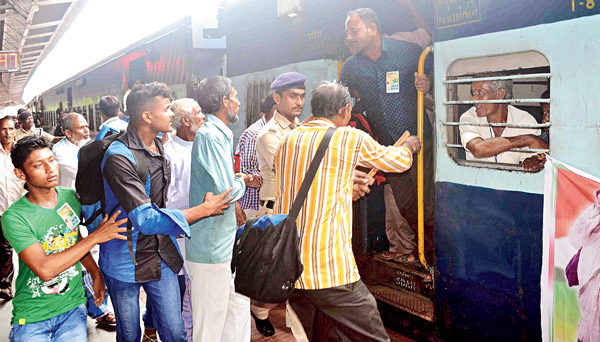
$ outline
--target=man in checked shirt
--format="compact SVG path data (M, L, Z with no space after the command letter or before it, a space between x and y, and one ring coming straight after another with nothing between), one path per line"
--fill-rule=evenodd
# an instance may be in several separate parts
M246 174L252 175L261 179L262 184L262 179L256 151L256 140L260 131L273 116L276 109L276 105L272 94L268 94L261 103L260 108L261 118L246 129L240 137L236 150L239 154L240 158L240 172ZM260 204L259 188L246 187L245 195L238 201L245 213L247 218L252 218L257 217Z

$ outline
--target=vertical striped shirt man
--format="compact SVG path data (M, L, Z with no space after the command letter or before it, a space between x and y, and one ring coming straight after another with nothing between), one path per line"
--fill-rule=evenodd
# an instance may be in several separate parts
M296 284L296 288L309 290L330 288L354 283L360 279L352 250L352 198L354 171L357 166L380 169L386 172L402 172L411 167L413 155L408 147L383 147L366 133L350 127L342 127L337 129L325 154L302 209L298 217L298 227L300 235L300 250L304 271ZM276 157L276 196L275 213L289 214L293 202L320 142L328 127L336 127L330 120L318 118L287 134L281 144Z

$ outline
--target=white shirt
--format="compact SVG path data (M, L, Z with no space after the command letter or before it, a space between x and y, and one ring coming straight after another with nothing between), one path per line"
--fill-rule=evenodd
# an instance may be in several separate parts
M459 126L460 130L461 142L466 151L466 159L479 161L518 164L534 153L512 152L504 152L492 157L484 158L476 158L466 147L469 142L476 138L488 139L494 137L493 131L491 127L481 126ZM510 105L508 105L507 123L511 124L515 123L526 124L538 124L535 118L527 112ZM541 130L532 128L517 128L505 127L500 137L511 137L528 134L537 135L541 135ZM462 123L488 123L487 117L477 117L475 107L469 108L469 110L462 114L459 121Z
M13 171L14 167L9 152L6 152L0 144L0 161L1 165L0 172L0 217L8 207L25 194L24 183L26 183L15 176Z
M114 129L118 131L125 130L127 130L128 124L129 123L125 121L118 118L120 117L116 116L105 121L99 128L100 131L104 126L107 126Z
M168 187L166 209L185 209L189 208L190 174L191 167L192 141L185 141L174 134L164 147L166 158L170 161L171 173L171 181ZM177 240L184 261L186 260L185 249L185 242L186 238L178 236ZM187 273L187 262L184 262L184 269Z
M59 178L58 185L61 186L75 189L75 183L78 166L78 154L80 147L74 144L65 137L57 143L56 143L52 149L59 167Z

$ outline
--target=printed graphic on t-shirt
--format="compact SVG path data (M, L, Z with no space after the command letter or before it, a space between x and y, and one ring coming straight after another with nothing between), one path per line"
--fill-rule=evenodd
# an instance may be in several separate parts
M40 242L45 251L46 255L54 254L65 250L77 243L79 219L75 215L76 223L69 213L69 212L74 214L73 210L66 204L57 211L65 223L55 227L51 227ZM69 289L69 280L73 279L79 273L75 265L55 277L45 282L38 277L33 277L29 278L27 284L30 290L33 294L33 298L46 294L65 294ZM75 222L76 225L69 227Z
M70 229L70 230L79 225L80 221L80 220L68 203L64 203L64 205L59 208L57 212L61 218L67 225L68 229Z

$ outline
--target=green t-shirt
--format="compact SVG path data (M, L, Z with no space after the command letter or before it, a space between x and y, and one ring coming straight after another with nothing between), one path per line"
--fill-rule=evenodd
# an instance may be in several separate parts
M59 187L55 187L58 194L58 203L54 209L47 209L31 203L24 196L9 207L2 216L1 221L4 235L16 252L20 253L29 246L40 243L44 249L47 255L61 252L76 244L78 240L81 206L77 199L75 190ZM86 302L82 281L81 263L77 263L49 281L44 282L19 258L19 270L16 282L16 292L13 301L12 324L22 324L38 322L54 317L67 312Z

